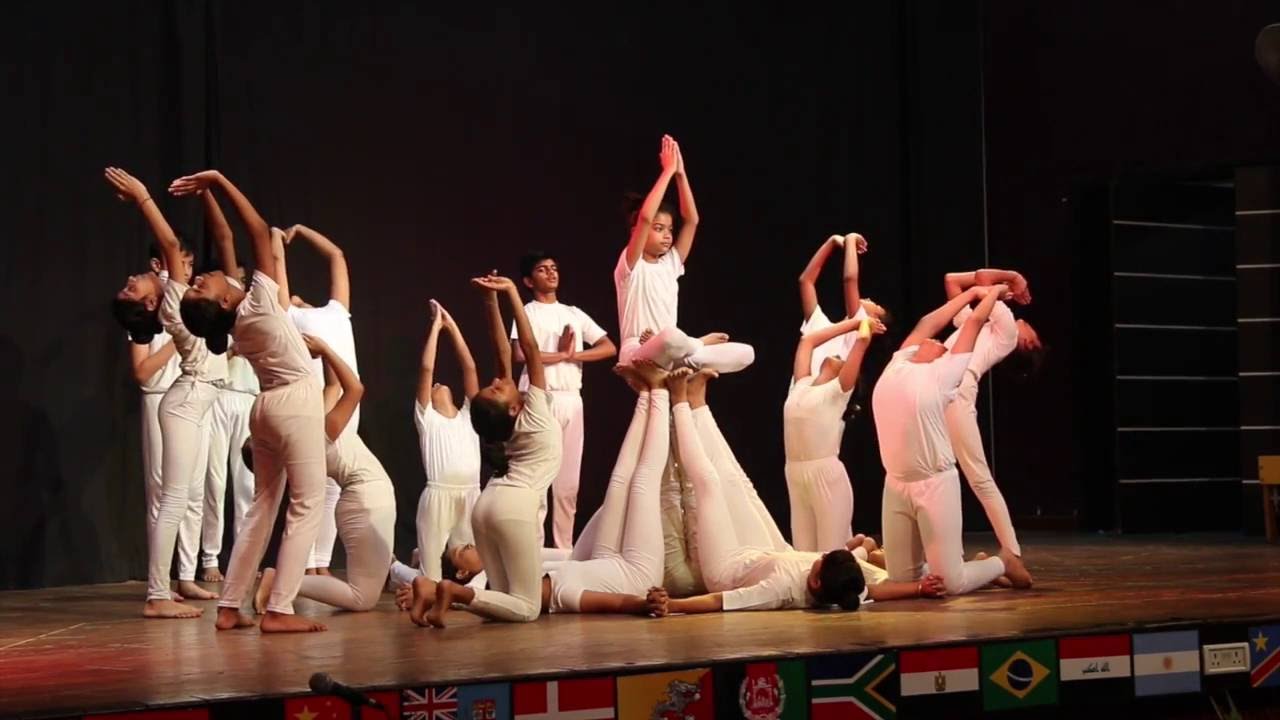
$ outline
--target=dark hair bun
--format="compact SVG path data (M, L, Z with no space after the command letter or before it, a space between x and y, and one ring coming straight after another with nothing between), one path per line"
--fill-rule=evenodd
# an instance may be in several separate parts
M228 349L228 339L226 335L219 335L204 339L205 343L210 352L219 355L226 353Z

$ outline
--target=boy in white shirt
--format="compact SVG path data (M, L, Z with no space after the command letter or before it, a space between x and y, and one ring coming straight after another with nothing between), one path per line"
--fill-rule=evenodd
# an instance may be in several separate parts
M688 337L678 326L678 278L684 274L684 266L692 247L699 218L678 143L669 136L663 136L660 156L662 173L633 218L630 240L620 256L614 272L622 344L619 359L621 364L629 364L635 359L649 359L667 370L677 365L716 370L721 373L742 370L754 361L754 348L742 343L729 343L726 333L714 333L698 338ZM680 200L681 228L674 238L674 214L662 200L672 178L676 179Z
M920 579L926 559L931 572L942 578L947 595L959 595L978 589L1005 575L1014 586L1030 586L1031 579L1020 559L1005 547L998 557L963 562L962 519L958 473L944 414L946 405L952 401L970 361L977 336L1000 296L1009 291L1006 285L973 287L921 319L885 369L873 392L873 408L881 457L886 472L881 515L890 580L908 582ZM980 303L965 322L950 351L933 337L965 307L980 298Z
M546 371L547 387L553 398L552 409L563 431L563 454L559 472L552 484L551 494L554 500L553 529L553 546L569 550L572 546L584 435L583 405L581 396L583 363L610 359L617 354L616 348L603 329L589 316L576 306L562 304L558 301L559 269L555 256L541 251L534 251L522 257L520 266L522 282L532 293L534 299L524 305ZM515 360L524 364L525 359L518 343L518 335L514 323L510 332ZM542 529L547 513L547 504L545 496L539 510L540 546L542 542ZM526 370L520 378L520 391L528 391L528 375Z

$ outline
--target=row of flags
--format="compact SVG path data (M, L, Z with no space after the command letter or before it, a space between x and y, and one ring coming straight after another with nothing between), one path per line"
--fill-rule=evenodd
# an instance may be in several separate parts
M1280 625L1228 628L1082 636L926 649L818 656L786 661L732 664L646 674L420 688L370 693L386 710L365 709L362 718L417 720L696 720L718 718L754 720L886 719L942 711L950 715L1041 706L1089 706L1132 698L1202 692L1215 688L1280 687ZM212 705L204 708L95 716L120 720L203 720L207 718L281 717L291 720L347 720L353 716L346 702L326 695Z

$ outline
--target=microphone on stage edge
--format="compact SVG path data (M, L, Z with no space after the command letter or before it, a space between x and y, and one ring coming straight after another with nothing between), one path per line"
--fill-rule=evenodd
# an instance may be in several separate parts
M309 678L309 686L312 691L318 694L331 695L336 696L356 706L373 707L385 712L385 708L376 700L358 691L335 680L328 673L316 672Z

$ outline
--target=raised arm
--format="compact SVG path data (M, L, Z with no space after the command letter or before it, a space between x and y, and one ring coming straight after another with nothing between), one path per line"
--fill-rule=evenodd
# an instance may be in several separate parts
M456 354L462 373L464 395L468 400L474 397L479 391L479 382L476 364L465 338L459 328L451 314L445 309L441 308L445 329L449 332L454 344Z
M472 285L482 291L488 333L495 352L495 376L501 378L512 379L512 368L511 349L504 331L500 309L498 305L496 275L491 275L472 279ZM527 329L522 336L528 333Z
M270 235L272 259L275 266L278 289L278 300L282 308L288 308L291 303L291 292L289 283L284 244L285 233L278 228L272 227L270 231Z
M950 299L942 306L921 318L913 330L899 347L904 348L919 344L924 341L935 336L966 306L980 296L976 288L972 287Z
M199 193L202 202L207 229L217 251L217 255L224 273L230 277L236 277L238 264L235 251L233 233L215 196L211 191L206 190Z
M663 136L659 155L662 171L650 192L639 209L627 248L626 257L628 268L634 268L636 262L640 261L646 242L647 237L670 182L676 171L678 156L675 141L668 135Z
M820 245L799 277L798 282L803 317L807 320L818 306L816 283L826 262L833 251L838 247L844 247L844 237L839 235L832 235Z
M990 287L981 286L970 289L977 291L983 295L981 300L970 316L964 323L960 330L956 341L950 350L954 354L960 354L969 353L973 351L979 333L989 317L996 302L1008 292L1008 286L1002 284Z
M434 384L434 371L437 357L439 332L443 326L443 310L434 299L429 302L432 309L431 323L422 353L417 393L417 402L420 407L427 408L431 403L431 391Z
M314 336L304 334L303 338L312 354L322 359L326 368L326 401L333 396L329 388L334 384L329 380L330 374L342 392L331 407L326 403L325 432L329 440L336 440L341 435L362 399L364 388L360 380L340 356L321 340Z
M173 269L182 267L182 256L180 242L143 183L122 169L108 166L104 172L105 177L116 193L118 199L124 202L135 204L142 213L162 252L166 268Z
M693 194L681 150L676 142L677 169L675 175L679 197L679 207L682 223L674 244L675 251L679 253L682 263L686 262L691 251L699 219Z
M257 269L271 277L282 286L287 281L280 276L272 253L270 228L243 193L229 180L217 170L207 170L196 174L179 178L173 181L170 186L170 192L178 196L190 194L216 186L225 192L249 232L254 252L254 261Z
M867 243L864 237L857 233L851 233L845 236L843 245L845 249L842 282L846 317L851 317L857 314L861 308L860 285L859 255L867 251Z
M130 354L134 380L141 386L153 377L156 373L160 371L173 355L175 351L172 341L165 343L161 348L152 354L148 345L130 343Z
M885 332L886 328L880 320L869 318L865 321L871 326L872 336L856 342L844 362L838 377L842 391L847 392L852 390L857 381L865 354L874 336Z
M344 253L341 248L324 235L304 225L296 224L285 233L285 243L289 244L295 236L301 237L311 244L318 251L328 259L330 274L330 297L338 301L350 312L351 308L349 273Z
M1030 304L1031 298L1027 280L1019 272L999 269L981 269L971 272L963 272L949 273L944 276L944 286L949 300L965 290L975 286L989 286L999 284L1008 285L1014 300L1022 304Z
M536 345L535 338L516 287L508 278L498 278L502 283L502 289L512 307L513 319L517 329L519 346L526 357L526 369L530 386L546 390L545 370L541 355ZM505 346L504 338L494 337L497 344ZM502 332L500 317L496 330L498 334Z
M861 321L847 318L840 322L806 334L802 337L798 343L794 358L793 371L793 379L798 381L811 375L812 354L815 348L832 339L848 332L858 330ZM885 327L877 320L869 320L876 333L883 332ZM860 347L866 343L858 343Z

